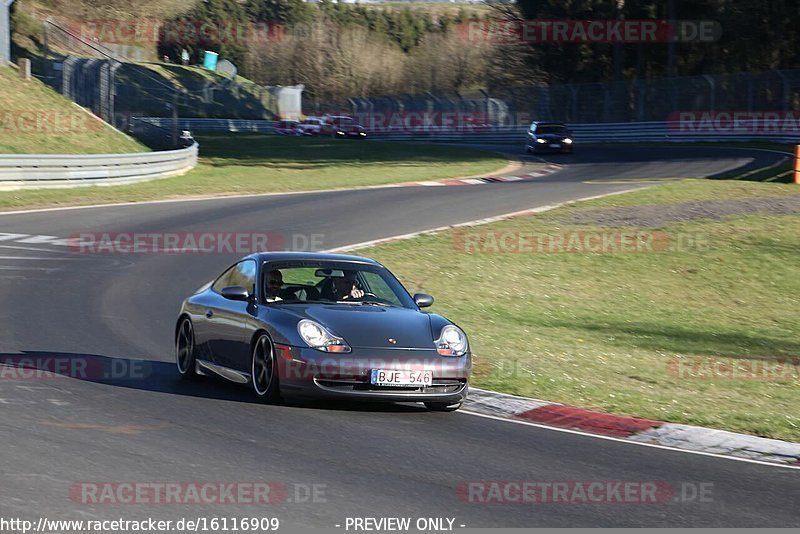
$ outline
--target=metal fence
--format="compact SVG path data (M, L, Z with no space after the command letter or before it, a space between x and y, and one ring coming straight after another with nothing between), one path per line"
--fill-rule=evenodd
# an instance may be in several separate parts
M319 114L324 112L387 117L412 113L442 114L451 113L470 114L492 125L521 125L536 120L575 123L608 123L669 121L674 113L691 111L716 112L723 111L740 112L800 110L800 70L775 70L767 72L693 76L648 80L501 88L470 95L455 94L443 95L431 94L349 99L346 103L305 109L307 114Z
M676 121L652 122L569 124L575 143L663 142L727 142L764 141L791 144L800 143L800 130L786 131L763 121L751 121L745 124L726 124L718 126L700 127L695 124L689 125ZM371 137L376 139L391 140L426 141L476 143L523 143L528 127L524 125L490 127L479 129L422 129L402 131L387 130L371 132Z
M676 121L576 124L569 125L576 143L633 142L692 142L765 141L796 144L800 142L800 121L796 129L788 130L781 128L782 124L763 120L754 120L740 123L732 122L728 123L706 124L698 122L688 124ZM376 128L367 130L369 138L396 141L426 141L441 142L523 144L527 125L497 126L482 125L474 127L453 128L430 126L403 128ZM236 132L272 134L275 123L271 121L224 119L179 119L176 127L194 132ZM171 118L137 117L134 121L148 124L167 130L173 129L176 122Z
M51 20L44 22L45 57L32 59L32 71L35 76L72 100L91 111L119 129L134 135L140 133L131 122L131 116L162 115L195 117L216 116L262 119L273 118L278 99L268 88L249 83L245 86L236 79L215 77L171 64L149 64L132 62L117 49L113 49L95 41L91 41ZM153 132L148 131L148 136L140 140L152 146ZM169 136L173 144L166 148L176 148L174 136ZM154 144L161 148L166 137ZM173 81L176 77L180 78L180 84Z
M32 188L85 186L92 185L112 185L140 182L186 172L196 166L198 158L198 146L195 142L192 146L182 149L162 152L94 155L0 155L0 190Z
M303 109L306 114L334 113L370 118L365 124L371 131L387 127L394 118L415 114L433 116L434 125L446 126L440 116L448 114L470 115L475 124L498 126L526 125L534 120L566 122L571 124L664 122L672 120L677 113L695 111L768 112L800 110L800 73L799 69L761 72L595 83L499 88L472 94L431 94L348 99L345 103ZM131 62L116 50L86 39L52 21L46 21L43 39L53 59L33 61L33 72L66 95L122 130L128 130L133 116L176 116L194 118L217 117L258 120L271 119L278 108L277 97L265 87L239 85L234 79L221 84L200 76L193 82L182 80L182 88L171 81L176 65L160 64L156 67Z

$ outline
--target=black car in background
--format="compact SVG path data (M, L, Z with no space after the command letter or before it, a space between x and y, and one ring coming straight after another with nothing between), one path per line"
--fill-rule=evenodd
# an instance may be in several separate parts
M568 127L564 123L538 122L534 121L530 126L526 134L526 151L530 153L533 152L551 152L572 153L574 144L572 134Z

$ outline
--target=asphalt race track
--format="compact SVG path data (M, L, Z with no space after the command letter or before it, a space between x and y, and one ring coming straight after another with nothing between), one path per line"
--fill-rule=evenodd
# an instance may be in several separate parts
M543 156L564 165L563 171L530 181L454 187L410 187L166 203L0 215L0 232L23 234L14 238L0 236L0 357L54 357L94 362L116 371L113 376L93 374L84 380L63 377L42 379L3 375L0 379L0 515L6 517L68 519L219 517L278 517L284 525L333 528L353 516L455 517L455 527L616 526L797 526L800 521L800 471L634 445L456 413L429 413L420 405L363 406L354 404L269 406L256 403L247 389L211 379L188 385L179 381L173 364L172 333L180 300L219 272L241 254L79 254L40 235L68 238L87 232L274 232L283 236L321 234L325 249L646 185L650 179L709 176L725 171L768 165L781 157L777 153L699 148L579 148L574 156ZM665 481L674 485L711 484L711 499L645 504L487 504L464 502L456 491L465 480L603 481ZM286 498L269 505L225 504L87 504L73 489L82 482L270 481L286 488ZM507 151L520 156L517 146Z

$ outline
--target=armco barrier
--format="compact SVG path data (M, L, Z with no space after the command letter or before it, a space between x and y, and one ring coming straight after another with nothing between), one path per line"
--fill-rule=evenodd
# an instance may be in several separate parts
M570 124L576 143L629 142L710 142L733 141L766 141L794 144L800 142L800 124L795 127L761 121L751 121L739 124L686 124L664 121L658 122ZM503 126L467 126L463 128L443 128L434 126L405 128L371 128L366 124L369 138L396 141L430 141L445 142L523 144L527 125ZM199 132L237 132L272 133L274 121L226 119L179 119L179 128ZM137 119L165 128L171 128L173 118L142 117Z
M0 189L26 189L99 185L114 185L140 182L168 176L188 171L197 165L199 147L196 143L186 148L168 151L143 153L86 155L0 155Z
M178 119L178 130L189 130L193 132L240 132L263 133L272 133L275 122L268 120L224 119L191 118L193 119ZM165 129L171 130L175 119L158 117L132 117L132 122L144 122Z
M646 122L642 123L618 123L572 124L568 125L576 143L651 142L712 142L735 141L768 141L780 143L796 143L800 137L800 126L795 130L787 130L759 122L753 122L735 127L723 125L719 126L689 125L673 122ZM527 126L480 126L457 129L443 129L429 128L404 131L378 131L370 132L372 138L388 140L418 140L448 142L501 143L524 143Z

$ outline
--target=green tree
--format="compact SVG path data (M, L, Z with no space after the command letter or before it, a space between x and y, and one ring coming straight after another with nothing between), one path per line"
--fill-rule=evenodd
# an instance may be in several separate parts
M302 0L248 0L246 6L246 10L251 20L258 22L274 22L291 27L296 25L310 22L314 16L314 12L313 7Z
M199 63L205 50L219 53L222 58L227 59L236 64L243 64L248 46L248 40L253 38L250 22L244 7L236 0L205 0L186 13L167 22L162 33L159 45L159 55L166 54L174 58L179 58L183 49L189 51L192 63Z

